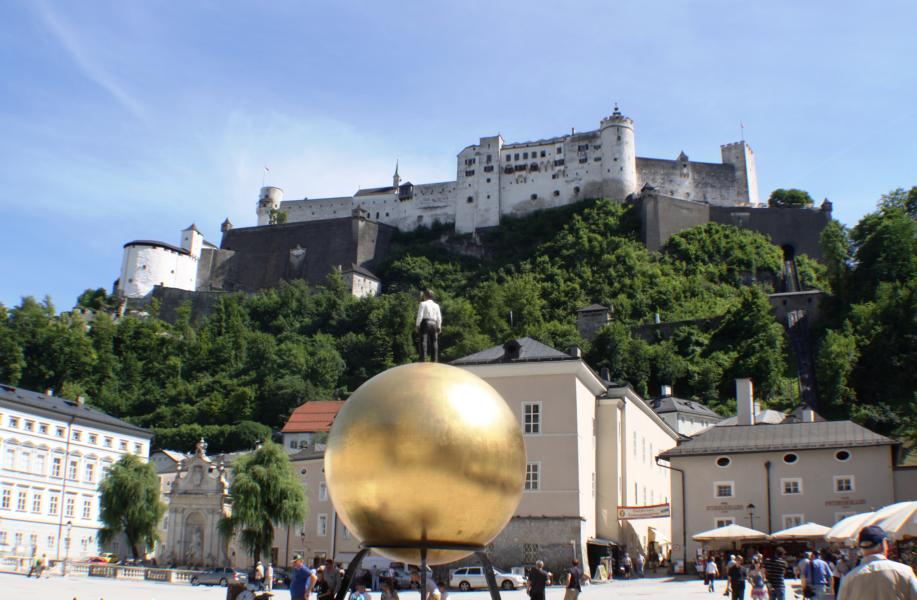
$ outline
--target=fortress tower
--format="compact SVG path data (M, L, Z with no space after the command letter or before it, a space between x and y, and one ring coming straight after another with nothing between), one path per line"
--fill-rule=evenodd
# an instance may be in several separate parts
M758 189L754 153L747 143L743 141L722 145L721 149L722 163L735 165L736 193L736 204L747 204L755 205L759 204Z
M271 210L279 210L282 201L284 193L281 188L270 186L261 187L257 208L258 225L270 225Z
M600 126L600 136L601 140L604 171L602 175L604 195L609 198L622 201L637 191L637 175L635 141L633 123L632 119L623 115L615 104L613 115L602 119Z

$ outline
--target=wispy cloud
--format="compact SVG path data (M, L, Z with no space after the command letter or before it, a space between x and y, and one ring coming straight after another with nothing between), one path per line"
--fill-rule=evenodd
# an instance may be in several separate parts
M37 14L48 29L66 51L85 77L100 87L111 95L117 103L139 120L146 124L150 122L148 113L144 106L125 90L112 74L87 51L76 30L71 26L43 0L38 0L31 5L35 7Z

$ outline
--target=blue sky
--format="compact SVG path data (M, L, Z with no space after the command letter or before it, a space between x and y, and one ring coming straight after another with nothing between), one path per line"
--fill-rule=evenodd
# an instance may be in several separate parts
M917 6L914 2L685 1L509 2L490 1L348 2L117 1L67 2L11 0L0 3L0 214L0 303L15 306L23 295L51 296L58 309L69 308L84 288L109 287L118 275L123 243L137 238L178 242L179 231L192 222L219 244L219 223L227 216L238 226L255 224L255 203L265 164L272 166L267 182L285 188L288 198L351 194L358 188L386 184L397 157L404 179L420 182L454 178L456 152L484 135L500 133L511 142L595 128L616 102L635 120L638 155L674 159L682 149L694 160L719 162L719 144L738 140L742 121L746 138L755 151L762 197L779 187L798 187L834 202L836 218L853 225L889 189L917 185L917 36L913 35Z

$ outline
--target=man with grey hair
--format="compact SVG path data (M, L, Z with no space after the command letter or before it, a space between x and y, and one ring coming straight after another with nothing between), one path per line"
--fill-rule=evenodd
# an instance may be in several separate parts
M838 600L917 600L917 579L911 567L886 558L889 546L886 532L879 526L868 526L859 533L858 544L863 553L863 559L860 565L851 571L841 580Z
M534 567L530 570L529 575L527 580L528 594L532 600L545 600L545 591L549 577L549 573L544 570L544 564L542 560L537 560Z
M432 291L427 289L422 292L422 300L418 307L415 323L415 331L419 336L418 352L419 351L419 362L425 362L427 355L430 355L433 362L438 362L438 337L442 329L442 317L439 305L434 301Z

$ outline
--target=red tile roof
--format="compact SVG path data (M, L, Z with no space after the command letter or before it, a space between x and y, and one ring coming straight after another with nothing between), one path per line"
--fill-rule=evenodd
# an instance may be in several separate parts
M325 432L329 431L334 418L343 405L345 401L308 401L295 409L282 429L283 433Z

